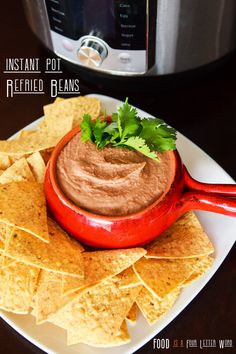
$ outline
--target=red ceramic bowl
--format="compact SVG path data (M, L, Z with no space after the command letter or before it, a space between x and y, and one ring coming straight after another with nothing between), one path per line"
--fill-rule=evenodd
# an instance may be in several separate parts
M77 127L65 135L55 148L49 161L47 167L45 179L45 191L48 204L51 211L58 223L69 233L80 241L92 246L103 248L125 248L143 245L155 238L167 228L178 218L187 211L194 209L199 209L212 211L229 215L236 216L236 201L227 196L236 196L236 185L224 185L206 184L198 182L191 178L182 163L179 155L177 151L170 152L172 159L171 181L161 198L140 212L123 216L117 216L113 217L98 215L87 211L77 206L66 197L60 188L57 180L56 171L56 165L58 156L63 148L81 128Z

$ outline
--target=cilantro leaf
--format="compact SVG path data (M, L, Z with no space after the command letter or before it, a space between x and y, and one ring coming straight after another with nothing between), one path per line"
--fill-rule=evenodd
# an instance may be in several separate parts
M103 132L108 134L109 136L110 134L110 142L114 142L119 136L119 132L118 125L116 121L113 122L106 126L104 130L103 131Z
M108 134L112 135L117 132L118 132L118 126L117 122L113 122L111 123L105 127L104 131L103 129L104 133L108 133Z
M97 144L97 148L100 149L104 148L105 146L111 143L110 137L108 136L104 137L103 138L100 142L98 146Z
M120 117L118 113L113 113L112 116L112 122L116 123L118 128L119 136L121 139L123 131L122 129Z
M142 128L141 132L140 132L139 136L144 139L151 150L158 150L162 152L170 150L174 150L176 147L175 143L176 137L176 130L169 126L162 120L158 118L145 118L140 121Z
M86 142L87 141L92 141L93 134L92 125L92 120L90 115L88 114L84 114L83 119L80 125L81 130L82 134L82 141Z
M105 120L101 120L99 116L94 122L89 114L85 114L81 123L82 139L84 141L93 141L99 149L104 147L109 144L115 147L127 147L138 151L146 156L158 161L159 159L155 151L159 151L162 152L176 149L176 131L162 120L158 118L147 118L141 119L138 115L137 110L128 104L128 98L125 102L112 116L112 121L110 124Z
M121 132L120 136L122 141L127 137L133 136L137 135L137 131L139 130L140 126L139 118L138 117L137 110L130 105L129 105L127 97L126 100L124 104L118 109L118 122L120 122L121 128Z
M138 151L144 155L157 161L159 161L159 159L156 153L151 151L150 150L150 149L146 144L145 140L143 138L136 136L135 137L131 137L126 140L124 144L124 146L126 146L130 147L135 150Z
M103 144L102 142L104 130L107 125L106 121L103 121L98 117L92 127L92 129L94 136L96 145L98 148L102 146L103 146Z

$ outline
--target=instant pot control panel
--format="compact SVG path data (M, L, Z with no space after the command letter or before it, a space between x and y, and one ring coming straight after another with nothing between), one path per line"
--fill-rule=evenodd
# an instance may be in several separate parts
M51 35L53 50L57 55L78 65L80 65L100 71L120 75L138 75L146 73L155 63L155 40L156 12L156 0L138 0L134 1L128 0L45 0Z

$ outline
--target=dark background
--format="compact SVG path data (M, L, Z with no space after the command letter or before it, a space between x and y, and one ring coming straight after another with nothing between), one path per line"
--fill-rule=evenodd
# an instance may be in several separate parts
M128 96L129 102L146 111L162 117L203 149L225 169L236 180L236 161L235 157L236 147L236 55L233 54L214 68L203 73L198 71L191 76L153 83L149 82L137 85L131 90L125 82L118 85L114 81L112 87L106 88L101 79L96 79L90 84L80 77L81 95L94 92L106 94L123 100ZM5 58L31 58L38 57L42 63L49 54L30 30L26 22L20 0L1 2L0 21L0 36L1 40L0 59L1 66L0 71L0 139L5 139L26 125L42 115L42 106L53 101L51 97L48 82L52 76L40 75L45 81L46 95L17 95L12 98L6 98L6 79L14 76L5 74ZM235 245L221 267L207 285L188 307L167 327L155 338L169 338L172 346L174 339L231 339L235 339L236 318L235 314L236 272L235 262L236 250ZM24 339L0 319L0 353L30 353L43 353ZM63 73L55 78L76 78L75 74L63 67ZM137 353L149 353L154 352L151 340L146 346L140 349ZM183 353L188 350L182 348L172 348L165 352L172 353ZM217 353L217 349L206 349L201 352ZM199 353L199 349L188 349L192 353ZM226 349L222 352L233 352L233 349Z

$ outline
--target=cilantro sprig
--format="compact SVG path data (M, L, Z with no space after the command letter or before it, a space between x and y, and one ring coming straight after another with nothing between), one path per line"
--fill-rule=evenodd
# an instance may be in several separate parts
M176 133L175 129L169 126L162 119L149 117L141 119L138 115L137 110L128 103L128 99L126 99L125 103L119 108L117 112L112 114L111 122L107 122L106 119L100 119L99 117L94 121L88 113L84 115L81 125L82 139L84 142L91 141L96 144L97 148L99 149L103 148L109 144L115 147L126 147L138 151L144 155L157 161L159 160L155 152L156 151L162 152L176 149Z

